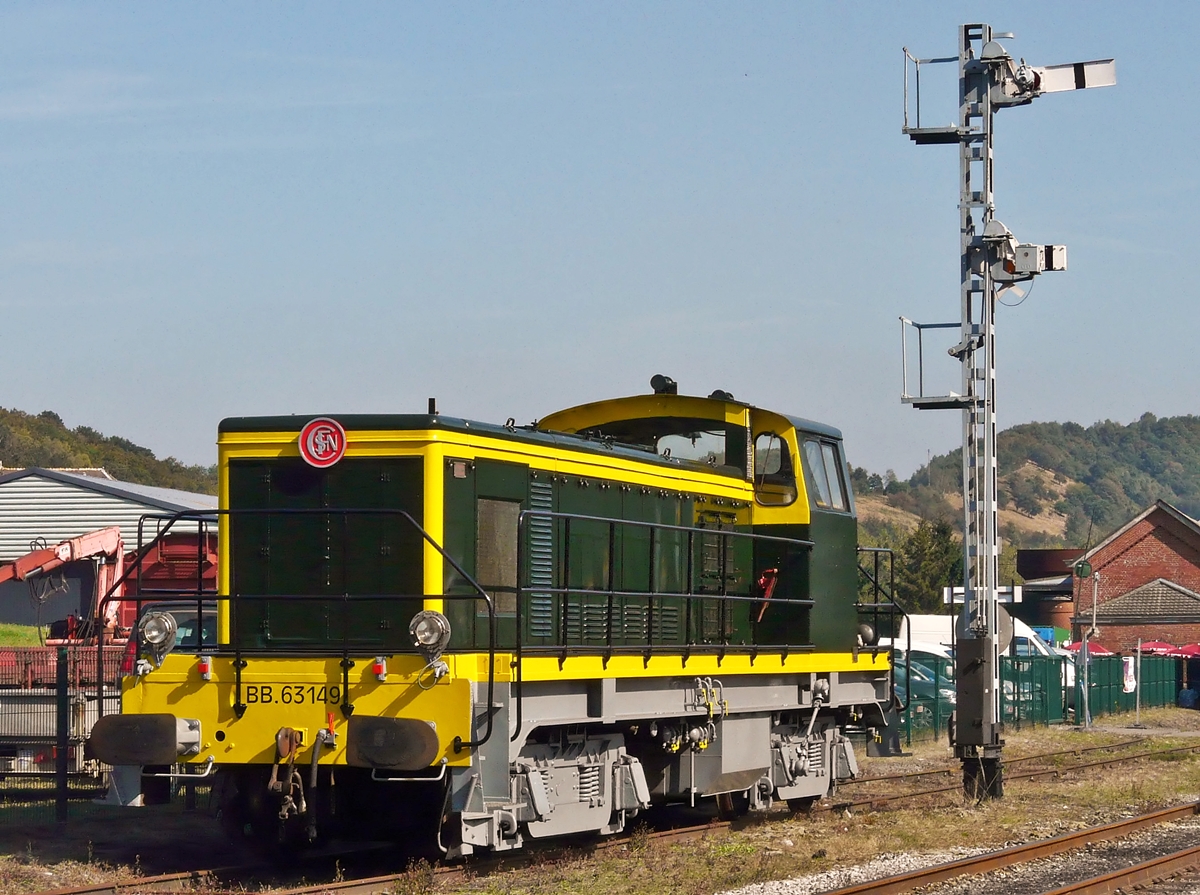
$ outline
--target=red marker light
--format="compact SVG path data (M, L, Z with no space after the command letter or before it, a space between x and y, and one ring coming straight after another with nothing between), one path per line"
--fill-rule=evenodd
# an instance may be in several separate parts
M380 656L375 658L372 668L372 670L378 681L386 681L387 671L386 661L384 657Z
M119 674L123 676L126 675L131 675L135 673L136 665L138 654L136 639L133 633L131 632L127 641L125 650L122 657Z
M204 680L211 680L212 674L212 662L210 656L201 656L198 661L197 668L200 677Z

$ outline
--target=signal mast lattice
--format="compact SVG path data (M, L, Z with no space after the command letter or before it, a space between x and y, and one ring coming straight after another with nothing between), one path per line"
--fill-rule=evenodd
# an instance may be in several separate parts
M964 597L964 632L955 649L957 704L951 737L957 757L963 762L964 791L973 799L1003 795L1000 654L1003 649L998 616L998 555L995 308L998 297L1044 271L1066 269L1066 247L1020 244L995 216L993 185L993 115L997 108L1027 104L1044 93L1115 85L1115 66L1112 59L1038 68L1015 62L998 40L1013 38L1010 33L995 33L986 23L960 26L958 56L917 60L905 47L904 133L918 144L958 144L960 172L960 321L956 323L916 323L901 316L904 374L903 401L921 409L959 409L963 415ZM920 126L920 70L923 65L954 62L959 64L959 108L957 124L946 127ZM962 392L927 396L924 391L923 330L960 328L961 340L948 352L962 363ZM919 371L916 396L908 393L907 330L917 331ZM909 63L915 71L915 122L909 126Z

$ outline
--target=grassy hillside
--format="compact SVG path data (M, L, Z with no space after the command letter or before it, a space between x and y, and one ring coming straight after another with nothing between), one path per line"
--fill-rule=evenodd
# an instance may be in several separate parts
M1095 542L1159 498L1166 500L1193 517L1200 516L1200 416L1187 416L1159 419L1147 413L1129 426L1107 421L1086 428L1074 423L1027 423L1001 432L998 437L1000 525L1003 537L1018 546L1084 545ZM899 518L911 528L920 519L945 519L961 529L961 450L931 459L907 481L854 470L855 489L891 511L909 514ZM885 523L882 511L868 511L865 524L869 531Z
M116 436L106 436L86 426L68 429L54 411L45 411L37 415L0 408L0 462L5 468L37 466L44 467L103 467L115 478L123 481L211 494L216 493L216 467L186 466L173 458L157 459L151 450Z

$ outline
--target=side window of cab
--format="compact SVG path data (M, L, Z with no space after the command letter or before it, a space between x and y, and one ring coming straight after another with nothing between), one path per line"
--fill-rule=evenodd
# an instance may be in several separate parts
M787 440L773 432L762 432L756 436L754 444L754 477L755 499L761 506L786 506L792 504L797 498L795 473Z
M836 442L808 436L803 443L804 464L811 486L812 500L818 508L849 512L849 503L842 471L842 465L839 448Z

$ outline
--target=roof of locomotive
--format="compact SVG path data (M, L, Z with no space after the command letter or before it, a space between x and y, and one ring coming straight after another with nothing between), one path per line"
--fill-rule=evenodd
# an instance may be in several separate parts
M265 417L235 417L222 420L218 428L219 433L282 432L298 432L311 420L319 416L336 420L349 432L367 430L441 430L505 440L539 443L551 447L560 447L621 456L630 459L679 468L680 461L662 457L652 450L595 437L540 430L533 426L500 425L435 414L315 414Z
M579 434L545 425L546 421L569 414L584 414L596 421L592 425L646 417L647 398L653 399L654 417L698 417L715 421L723 420L727 408L755 409L750 405L727 398L666 395L637 395L586 404L564 409L528 426L500 425L436 414L323 414L225 418L219 423L218 433L279 432L299 432L311 420L319 416L334 419L347 430L425 430L436 429L527 442L538 442L551 446L621 455L630 459L676 467L682 465L715 471L704 464L660 456L653 448L618 441L600 434ZM799 417L777 414L799 430L840 439L842 433L836 428Z
M593 421L588 425L603 425L602 420L620 421L654 415L666 417L686 417L701 416L716 421L724 417L726 408L732 407L770 412L785 419L798 430L838 439L842 438L842 432L835 427L805 418L777 412L735 400L730 396L719 397L715 395L707 397L686 395L660 394L647 395L643 394L598 401L563 409L545 417L535 425L543 431L563 431L555 428L556 419L570 416L591 417ZM653 406L653 414L646 412Z

